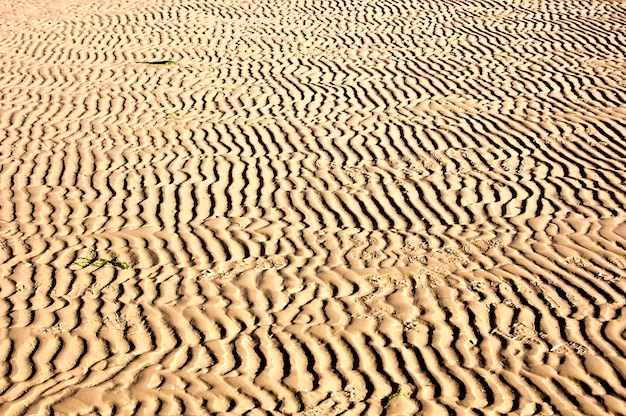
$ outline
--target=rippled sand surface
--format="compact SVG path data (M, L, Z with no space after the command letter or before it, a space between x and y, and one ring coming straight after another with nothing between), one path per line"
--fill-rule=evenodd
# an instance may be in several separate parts
M1 0L0 15L0 415L624 415L626 410L626 2L617 0L504 0L500 1L400 0L220 0L88 1Z

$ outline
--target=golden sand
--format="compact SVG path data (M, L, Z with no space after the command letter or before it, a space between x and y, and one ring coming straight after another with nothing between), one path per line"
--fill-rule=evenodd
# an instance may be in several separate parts
M626 2L618 0L389 1L301 0L66 0L1 0L0 13L0 415L623 415L626 411L626 183Z

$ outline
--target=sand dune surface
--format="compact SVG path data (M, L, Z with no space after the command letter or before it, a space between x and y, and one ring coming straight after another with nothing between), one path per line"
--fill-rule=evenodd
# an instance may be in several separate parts
M626 2L619 0L477 0L354 0L100 0L1 0L0 11L0 415L622 415L626 413Z

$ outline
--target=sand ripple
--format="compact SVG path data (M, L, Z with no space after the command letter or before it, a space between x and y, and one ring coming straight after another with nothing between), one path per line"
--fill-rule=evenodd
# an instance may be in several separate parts
M593 0L572 4L554 0L446 2L245 1L55 2L5 0L0 6L2 70L0 98L0 415L113 415L294 414L303 415L417 414L580 415L623 414L626 403L625 306L626 294L626 158L625 3ZM117 261L80 267L81 257Z

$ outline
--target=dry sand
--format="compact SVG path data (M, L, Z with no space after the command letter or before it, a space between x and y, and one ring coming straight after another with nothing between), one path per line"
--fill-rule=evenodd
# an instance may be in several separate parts
M0 1L0 415L362 415L626 415L626 183L626 2L617 0L387 1L303 0L143 0ZM139 63L172 60L169 65Z

